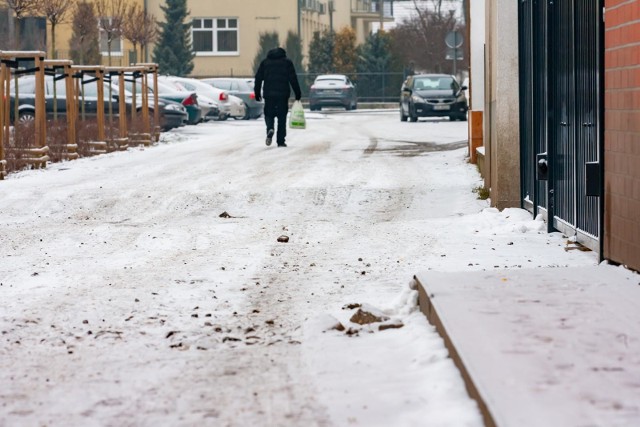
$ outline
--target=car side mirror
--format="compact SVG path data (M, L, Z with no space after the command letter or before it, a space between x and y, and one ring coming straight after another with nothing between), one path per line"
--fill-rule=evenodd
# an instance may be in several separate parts
M463 85L460 89L461 91L465 91L469 89L468 88L466 85Z
M412 90L410 88L406 87L401 91L408 93L409 94L413 93L412 92Z

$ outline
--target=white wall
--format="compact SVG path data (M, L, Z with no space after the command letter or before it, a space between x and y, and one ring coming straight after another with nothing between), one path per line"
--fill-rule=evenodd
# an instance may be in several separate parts
M470 79L472 87L471 92L471 102L470 109L474 111L483 111L485 100L485 87L484 83L485 79L484 47L485 39L485 0L470 0L470 62L471 74Z

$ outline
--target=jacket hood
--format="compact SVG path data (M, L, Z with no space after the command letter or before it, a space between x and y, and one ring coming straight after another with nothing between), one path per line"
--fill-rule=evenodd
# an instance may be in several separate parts
M279 47L272 49L268 52L267 57L267 58L272 59L277 59L286 57L286 52L283 48Z

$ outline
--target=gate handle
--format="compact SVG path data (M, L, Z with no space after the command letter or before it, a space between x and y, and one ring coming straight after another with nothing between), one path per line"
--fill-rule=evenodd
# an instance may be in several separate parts
M583 126L586 127L590 127L594 126L593 123L585 123L587 122L583 123Z

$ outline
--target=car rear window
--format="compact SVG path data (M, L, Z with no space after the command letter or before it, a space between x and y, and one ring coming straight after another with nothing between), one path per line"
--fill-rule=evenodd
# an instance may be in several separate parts
M242 80L235 80L233 85L237 86L237 87L233 89L243 92L251 92L252 90L248 83L246 81Z
M322 79L318 79L317 78L316 83L320 83L339 84L343 84L346 82L342 79L328 78L324 78Z
M231 84L229 81L225 80L214 80L209 82L215 87L225 90L230 90L231 88Z

